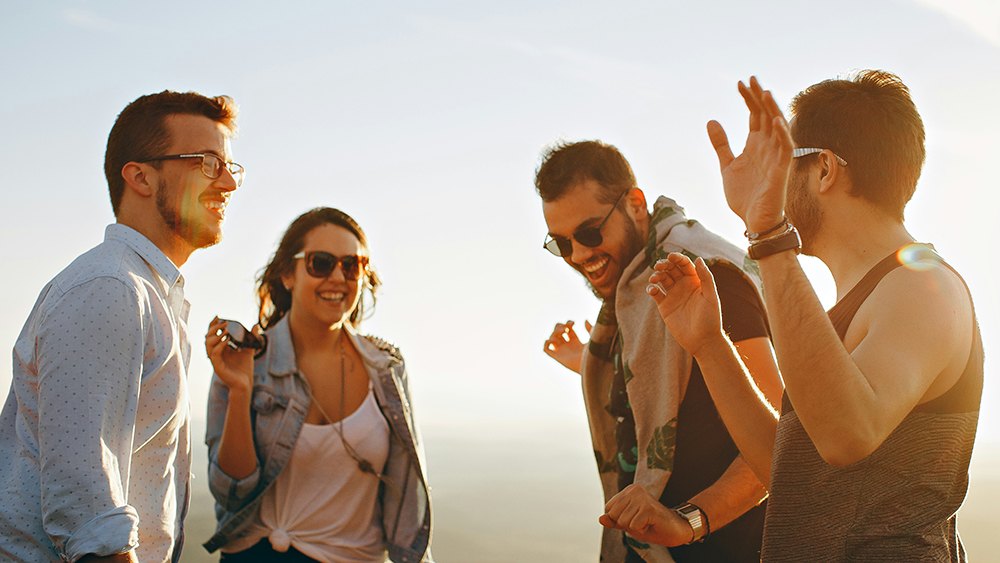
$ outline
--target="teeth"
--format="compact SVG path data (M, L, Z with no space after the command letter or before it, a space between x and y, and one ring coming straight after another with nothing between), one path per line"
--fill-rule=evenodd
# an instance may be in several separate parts
M205 207L211 210L224 210L226 205L224 202L214 200L210 200L205 202Z
M584 271L588 273L593 273L601 269L606 266L609 261L609 257L602 257L602 258L589 262L583 265Z
M345 295L343 292L322 292L318 295L321 299L331 301L342 301Z

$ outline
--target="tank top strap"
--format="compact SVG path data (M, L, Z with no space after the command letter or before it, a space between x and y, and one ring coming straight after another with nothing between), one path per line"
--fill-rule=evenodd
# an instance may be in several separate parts
M856 314L862 305L886 275L903 264L899 257L900 252L896 251L880 261L838 302L828 311L828 315L840 339L844 340L848 329Z

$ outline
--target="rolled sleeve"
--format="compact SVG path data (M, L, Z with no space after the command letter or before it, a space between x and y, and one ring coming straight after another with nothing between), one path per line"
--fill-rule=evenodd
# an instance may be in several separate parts
M138 544L138 514L128 503L128 486L144 351L142 309L136 290L116 278L100 277L72 288L44 315L38 335L38 432L40 491L43 527L62 556L71 561L89 553L102 556L126 552Z
M260 483L261 470L259 461L251 474L241 479L236 479L224 472L218 464L218 452L225 421L225 416L228 405L228 388L213 373L207 408L206 441L209 452L209 489L215 499L226 511L233 512L241 508Z
M66 541L62 557L68 561L76 561L89 554L111 555L125 553L138 547L138 516L135 510L129 506L123 506L96 517L86 524Z
M250 475L242 479L235 479L224 472L218 465L215 459L211 459L209 465L209 471L210 487L216 500L228 511L233 512L241 508L245 501L256 488L260 478L260 468L259 464Z

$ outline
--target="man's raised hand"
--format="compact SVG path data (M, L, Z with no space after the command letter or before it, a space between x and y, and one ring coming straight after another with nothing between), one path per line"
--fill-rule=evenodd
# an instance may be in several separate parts
M565 323L557 323L554 328L549 338L545 341L543 349L545 353L567 368L577 373L581 373L582 355L584 350L584 346L573 329L574 321L569 320ZM585 321L585 327L589 335L593 327L589 321Z
M784 218L784 209L786 197L786 186L790 170L793 144L787 123L770 91L763 90L755 77L751 77L748 86L740 82L738 88L750 112L748 135L743 152L738 156L734 156L724 129L717 121L710 121L707 125L708 134L718 157L727 201L731 209L743 219L748 231L755 232L765 231L779 224Z

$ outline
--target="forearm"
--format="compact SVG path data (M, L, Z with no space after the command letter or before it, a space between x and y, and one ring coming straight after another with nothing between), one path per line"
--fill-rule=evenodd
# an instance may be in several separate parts
M725 335L721 335L699 350L695 358L701 369L707 388L726 427L741 453L746 465L752 469L757 481L765 487L769 487L771 465L778 415L757 387L734 346Z
M767 496L767 491L743 458L737 457L720 478L713 484L689 500L689 502L699 507L708 518L711 533L719 530L762 502Z
M827 457L825 451L837 450L871 420L870 415L880 408L873 389L842 343L793 252L782 252L759 261L765 289L764 293L774 344L786 390L805 429L821 454Z
M238 391L230 390L227 404L223 429L218 449L216 462L221 470L234 479L243 479L251 475L257 467L257 460L254 446L250 413L250 400L251 391Z

